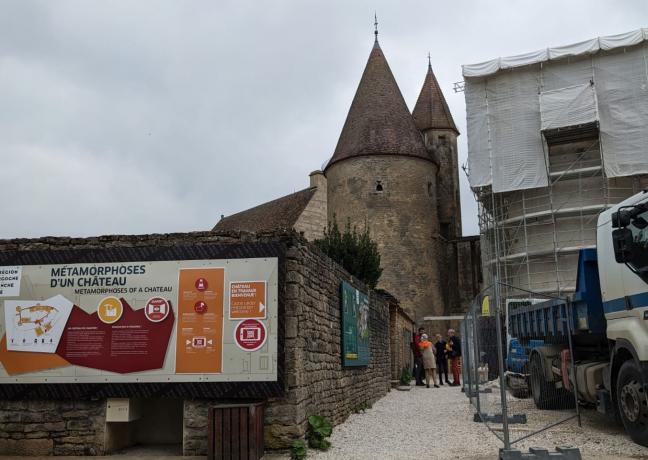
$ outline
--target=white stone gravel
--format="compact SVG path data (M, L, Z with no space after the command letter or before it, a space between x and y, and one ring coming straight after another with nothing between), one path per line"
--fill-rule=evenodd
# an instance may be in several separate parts
M364 413L351 415L346 422L335 427L331 439L332 447L326 452L309 450L308 459L320 460L341 459L374 460L387 459L495 459L502 443L484 424L473 422L474 410L458 387L446 387L436 388L414 387L408 392L393 390ZM580 448L584 459L629 459L648 458L648 449L634 444L621 428L594 410L583 410L583 427L578 427L576 420L569 421L554 428L525 440L514 446L524 451L533 446L540 446L552 449L560 445L572 445ZM526 425L512 425L512 439L516 439L554 420L565 418L566 413L536 410L530 400L520 400L514 406L516 411L524 407L530 422ZM263 457L268 460L276 460L290 458L284 454L272 454ZM491 425L495 430L502 425Z
M496 456L498 447L496 438L485 428L471 421L473 412L463 394L458 387L444 386L438 389L413 386L410 392L393 391L376 403L372 409L363 414L353 414L347 422L336 428L331 439L332 447L328 452L313 454L312 459L409 459L418 458L459 459L491 454Z
M399 391L393 390L364 413L352 414L345 423L336 426L330 439L332 446L327 452L309 451L308 459L326 460L331 459L438 459L497 458L498 440L483 425L472 422L473 412L467 399L458 387L444 386L438 389L413 386L411 391Z

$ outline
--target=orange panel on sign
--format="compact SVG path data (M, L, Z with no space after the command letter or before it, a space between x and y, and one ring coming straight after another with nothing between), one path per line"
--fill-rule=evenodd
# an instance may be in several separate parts
M12 375L62 367L71 365L68 361L56 354L51 353L29 352L25 352L7 351L6 335L3 335L0 341L0 361L4 367L7 374Z
M222 369L222 338L224 294L224 268L191 268L189 269L180 269L179 280L176 356L176 373L220 373Z
M238 281L230 283L230 319L266 318L266 285L265 281Z

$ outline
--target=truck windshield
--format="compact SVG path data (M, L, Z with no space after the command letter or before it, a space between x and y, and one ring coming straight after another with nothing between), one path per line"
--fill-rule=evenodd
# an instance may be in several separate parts
M637 270L639 276L646 282L648 282L648 211L644 211L644 212L636 216L628 227L632 233L634 242L631 260L629 262L632 267Z

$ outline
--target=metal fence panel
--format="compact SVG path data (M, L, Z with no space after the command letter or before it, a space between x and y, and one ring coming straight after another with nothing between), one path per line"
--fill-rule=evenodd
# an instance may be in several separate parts
M557 426L578 416L577 391L573 377L571 333L574 325L569 299L548 296L541 293L524 290L502 283L497 283L482 291L473 301L461 325L464 366L464 390L476 410L475 421L484 423L506 448L520 441Z

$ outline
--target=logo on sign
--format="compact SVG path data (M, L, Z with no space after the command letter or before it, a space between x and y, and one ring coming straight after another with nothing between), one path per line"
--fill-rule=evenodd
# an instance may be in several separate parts
M239 322L234 331L234 337L238 346L245 351L255 351L261 348L265 342L267 334L265 325L260 321L253 319L249 319L244 321Z
M253 326L248 326L240 329L240 341L246 343L250 343L258 341L261 336L261 328Z
M121 317L123 313L123 307L121 302L118 298L110 296L102 299L99 303L97 308L97 312L99 319L103 322L107 324L112 324L118 321Z
M208 285L208 283L206 279L201 277L196 280L195 285L196 289L201 292L207 289Z
M192 347L195 348L202 348L206 347L207 341L206 337L193 337L192 340Z
M206 312L207 310L207 304L203 301L199 301L194 304L194 311L199 314L202 314Z
M168 301L160 297L153 297L147 301L145 308L145 316L152 322L160 322L164 320L168 315L170 310L170 306Z

